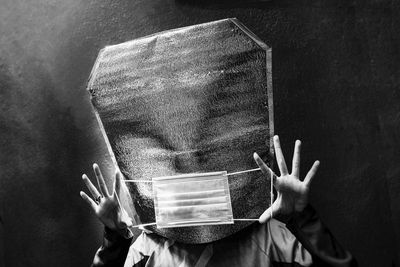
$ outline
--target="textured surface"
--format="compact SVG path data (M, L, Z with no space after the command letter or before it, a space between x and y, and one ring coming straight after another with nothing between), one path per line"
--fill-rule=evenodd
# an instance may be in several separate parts
M257 167L252 156L255 150L268 159L269 145L273 122L269 120L272 110L267 107L268 100L272 104L272 88L268 88L267 73L272 74L266 67L271 65L270 51L262 42L257 43L239 25L235 20L222 20L161 33L105 48L101 51L92 72L88 87L92 97L92 102L99 115L110 145L110 152L114 155L120 169L127 179L149 180L154 177L166 176L182 173L224 171L233 172ZM258 218L268 205L269 184L259 172L253 172L229 178L234 217L239 218ZM176 228L154 230L166 237L189 243L199 243L210 242L232 234L249 224L241 222L233 225ZM151 183L130 184L131 193L136 200L136 209L143 223L155 222Z
M303 140L302 171L303 176L316 158L322 161L311 191L311 202L337 239L355 255L362 267L391 266L395 254L399 255L400 249L394 241L400 241L400 50L400 1L380 0L297 0L277 0L265 4L237 5L231 0L218 7L194 4L199 0L2 0L0 10L0 166L0 210L4 228L0 233L0 242L4 242L5 266L89 266L96 250L101 244L102 228L79 197L79 190L85 189L80 177L83 172L91 174L91 163L98 162L108 176L114 172L85 89L88 77L101 48L161 31L235 16L273 49L273 71L275 130L280 136L286 159L290 159L295 138ZM214 4L220 0L208 0Z

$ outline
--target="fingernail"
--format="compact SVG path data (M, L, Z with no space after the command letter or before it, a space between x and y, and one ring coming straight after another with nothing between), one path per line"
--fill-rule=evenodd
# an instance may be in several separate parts
M93 168L96 174L99 174L100 172L99 166L97 164L93 164Z

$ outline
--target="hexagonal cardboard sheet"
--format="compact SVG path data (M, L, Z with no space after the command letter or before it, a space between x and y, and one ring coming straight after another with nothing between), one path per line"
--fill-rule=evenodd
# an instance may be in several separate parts
M271 50L235 18L218 21L167 31L104 48L100 52L90 77L88 86L96 112L111 154L126 179L150 180L155 177L197 172L229 171L234 172L257 167L252 157L253 152L257 151L266 161L270 161L271 138L273 134ZM259 172L229 178L234 218L257 218L269 204L269 184ZM155 229L159 234L185 242L194 243L209 242L231 234L245 227L250 223L235 223L234 225L198 227L187 227L176 229ZM136 202L135 207L143 223L155 221L151 183L129 183L129 189Z

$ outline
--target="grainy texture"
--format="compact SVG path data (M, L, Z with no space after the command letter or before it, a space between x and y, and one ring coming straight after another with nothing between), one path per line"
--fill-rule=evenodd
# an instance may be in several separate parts
M263 4L238 4L224 0L225 5L211 6L200 3L219 3L219 0L38 0L34 1L14 0L2 0L0 10L0 129L0 203L2 207L4 253L6 266L88 266L101 242L102 228L79 197L79 191L85 188L79 177L85 171L92 179L91 163L98 162L107 175L113 175L113 167L92 110L86 88L87 79L100 49L106 46L120 43L161 31L235 16L273 49L275 132L280 135L286 161L290 160L295 138L303 140L301 172L303 176L316 158L322 161L311 191L311 202L339 241L354 254L362 267L391 266L396 254L400 257L400 137L400 1L380 0L278 0Z
M91 93L93 104L98 113L110 144L110 153L114 155L121 171L127 179L151 180L151 178L184 173L222 171L234 172L257 167L252 155L255 150L268 160L273 121L268 120L273 110L266 103L272 103L272 88L268 88L267 73L271 74L270 65L270 51L266 45L256 41L240 27L238 21L228 19L155 34L151 36L104 48L100 53L92 72L88 88ZM229 178L234 218L258 218L269 204L269 182L259 173L254 172L235 176ZM237 222L233 225L154 229L163 236L187 243L202 243L214 241L238 231L252 222ZM136 209L143 223L155 222L151 183L130 183L131 192L136 202Z

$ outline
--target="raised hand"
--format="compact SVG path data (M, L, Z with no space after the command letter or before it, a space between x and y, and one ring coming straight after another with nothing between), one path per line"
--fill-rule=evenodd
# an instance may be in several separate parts
M286 218L288 218L296 212L300 212L307 206L310 184L317 171L319 165L319 161L315 161L313 165L307 174L303 181L301 181L299 176L300 170L300 155L301 143L298 139L295 144L291 173L289 173L285 162L278 135L273 137L276 156L276 158L280 172L280 177L273 175L269 168L255 152L253 157L263 173L273 180L273 185L277 192L277 198L273 203L259 218L259 223L264 223L270 219L271 219L271 215Z
M88 196L85 192L81 191L80 195L88 204L102 223L107 227L119 233L126 238L132 237L132 234L128 227L132 226L132 220L127 213L121 206L117 192L120 192L120 190L122 176L120 172L116 172L115 177L113 190L112 194L109 193L102 174L97 164L93 164L93 168L97 181L100 192L96 188L89 179L86 174L81 175L83 180L91 194L93 199Z

